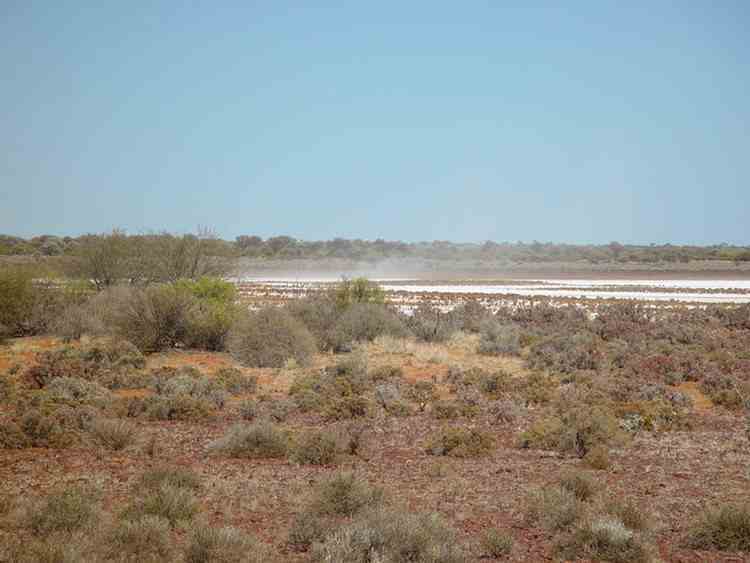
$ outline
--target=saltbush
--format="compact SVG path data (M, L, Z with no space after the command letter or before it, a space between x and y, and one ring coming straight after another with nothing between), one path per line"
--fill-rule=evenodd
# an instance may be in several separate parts
M436 432L427 443L426 450L430 455L461 457L474 457L484 455L494 448L494 441L491 436L481 431L475 429L456 427L447 427Z
M516 326L510 325L504 325L493 319L489 319L482 322L480 328L480 340L478 350L480 354L493 356L504 355L511 355L515 356L519 355L521 350L520 339L520 331Z
M281 458L286 456L288 449L288 437L275 426L269 423L258 423L249 425L236 425L230 428L226 435L210 444L209 451L237 458Z

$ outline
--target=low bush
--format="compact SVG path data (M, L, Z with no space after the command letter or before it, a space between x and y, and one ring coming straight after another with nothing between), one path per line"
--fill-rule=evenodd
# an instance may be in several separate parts
M561 487L574 494L577 499L584 502L592 499L597 492L599 487L591 476L586 473L579 471L569 471L562 475L559 482Z
M106 448L115 451L119 451L124 449L135 442L137 436L134 425L130 422L119 419L98 419L93 422L91 429L91 435L97 443Z
M190 563L210 563L214 562L227 563L264 563L270 560L270 555L254 537L238 529L231 527L216 528L200 525L192 529L185 552L185 562Z
M259 407L257 402L253 400L249 399L242 402L239 407L239 413L242 419L249 421L255 420L258 415L259 411Z
M605 513L617 519L625 525L628 529L639 532L647 532L651 527L651 520L648 514L637 504L630 499L607 499L604 505L604 509Z
M326 295L314 295L295 300L285 306L293 317L302 322L313 336L319 350L324 351L331 349L334 345L333 338L333 330L341 312L333 299Z
M491 312L476 299L469 299L456 307L450 312L459 330L468 333L480 333L482 322L491 316Z
M244 374L241 370L230 367L226 367L218 370L214 377L219 384L223 386L226 391L233 395L238 395L248 393L255 393L257 389L257 376Z
M223 303L198 301L195 305L188 310L185 316L183 342L187 347L215 351L225 351L227 338L233 324L240 314L239 308L232 303Z
M604 516L595 518L576 526L572 532L557 542L556 549L557 554L568 560L583 558L593 560L617 563L648 563L653 561L653 550L636 534L616 518Z
M103 407L109 404L113 399L111 392L106 388L97 383L74 377L61 377L53 379L46 387L48 395L52 400Z
M686 546L696 549L709 549L725 551L737 551L750 552L750 504L728 504L708 508L703 511L689 529L685 542Z
M281 458L286 456L288 449L288 437L274 425L267 423L258 423L249 425L236 425L230 428L226 435L210 444L209 451L233 457L244 458Z
M325 430L311 430L302 435L294 445L291 452L291 457L295 463L317 465L329 465L336 462L337 454L337 438L333 433Z
M213 417L215 413L215 405L208 400L191 396L186 394L176 394L178 395L151 396L144 399L136 398L129 403L128 410L128 416L137 416L145 413L147 417L154 420L171 421L196 421L203 420Z
M70 446L75 440L75 436L68 430L64 428L53 416L44 414L39 409L31 409L24 414L21 418L19 426L25 437L25 445L36 447L62 448Z
M402 337L407 335L408 331L397 314L385 306L371 303L358 303L348 308L338 319L330 337L334 351L349 351L356 342L372 342L377 336L388 335L396 337Z
M494 448L494 441L491 436L481 431L474 429L455 427L449 427L441 430L434 434L430 439L426 447L427 453L433 455L459 457L472 457L484 455Z
M96 496L92 491L77 487L71 487L51 493L44 497L31 502L26 511L24 518L24 522L34 535L45 537L56 532L73 532L84 528L95 523L98 517L98 509Z
M184 396L209 403L214 407L219 409L223 408L226 402L226 394L221 384L214 379L203 375L199 373L193 374L183 374L172 377L164 378L155 378L154 383L155 390L159 395L167 397L177 397Z
M282 367L292 357L301 367L309 364L316 349L314 338L301 322L294 318L286 310L275 308L267 308L241 317L234 325L228 339L228 347L233 356L242 364L249 367Z
M201 489L201 484L200 477L193 471L189 469L178 467L161 467L147 470L137 482L136 490L155 490L164 485L176 488L188 489L197 492Z
M159 516L147 515L138 519L120 521L108 535L104 553L108 560L138 562L154 562L167 561L171 560L172 548L170 537L170 524L167 519Z
M357 479L353 473L339 473L322 482L316 488L309 509L313 514L331 516L352 516L365 508L380 504L383 500L383 493L382 489L369 485L367 482Z
M606 360L602 342L599 338L587 333L579 333L571 335L554 336L541 341L531 346L528 359L530 367L536 369L547 369L556 373L568 374L583 370L598 370Z
M307 551L314 542L322 542L332 527L328 519L309 511L305 511L295 515L294 519L290 528L287 543L291 548L297 551Z
M573 492L560 486L550 486L533 492L528 496L525 512L525 519L528 523L541 525L545 529L556 531L562 530L570 527L582 518L584 514L584 505Z
M186 334L188 318L197 306L197 301L190 292L170 284L164 284L133 290L128 297L119 303L113 317L113 329L118 336L133 343L141 352L153 352L166 349L184 341Z
M521 333L518 327L511 325L504 325L493 319L489 319L482 322L480 326L480 340L478 350L480 354L493 356L504 355L518 356L521 351L520 339Z
M374 561L408 561L418 563L464 563L468 558L457 541L455 532L436 514L417 514L380 508L368 511L329 533L323 542L313 546L312 560L322 562L368 563Z
M415 383L406 389L409 398L418 405L419 411L423 412L428 404L434 401L438 398L437 390L435 384L429 381L420 380Z
M513 538L509 534L493 528L487 531L482 538L481 545L482 552L487 556L493 558L499 558L509 556L513 547Z
M123 519L137 521L147 516L159 517L168 521L172 526L193 520L199 509L199 503L191 489L172 485L165 483L157 487L146 489L141 496L135 499L125 510L122 515Z
M422 304L414 310L410 316L406 317L406 325L418 340L432 343L447 342L455 332L460 329L460 325L454 315L442 311L438 308L426 304Z

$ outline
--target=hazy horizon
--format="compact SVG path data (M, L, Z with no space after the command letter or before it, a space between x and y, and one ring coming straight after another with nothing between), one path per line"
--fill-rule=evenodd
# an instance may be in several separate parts
M0 96L3 129L0 135L0 233L27 237L43 234L71 235L112 230L192 232L200 225L214 228L220 237L286 235L305 240L349 239L466 242L534 240L573 244L750 244L746 220L750 213L750 141L749 4L742 2L581 2L569 6L550 2L509 6L472 2L458 4L385 2L372 5L228 2L213 7L134 2L129 4L6 2L0 9L0 61L6 78Z

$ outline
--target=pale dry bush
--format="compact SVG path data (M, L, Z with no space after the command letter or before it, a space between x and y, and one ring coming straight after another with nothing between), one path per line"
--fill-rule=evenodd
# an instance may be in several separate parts
M415 358L421 362L433 364L443 364L448 363L450 357L444 348L438 345L432 344L417 344L414 353Z
M377 349L389 354L394 354L413 355L416 347L414 341L410 338L398 337L386 334L376 337L372 344L373 348Z
M469 355L478 353L477 352L479 344L479 339L477 335L461 331L457 331L449 338L448 345L449 349L457 351Z

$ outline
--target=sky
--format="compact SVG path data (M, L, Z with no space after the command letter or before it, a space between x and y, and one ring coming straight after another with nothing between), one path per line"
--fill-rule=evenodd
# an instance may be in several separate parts
M311 241L336 237L399 240L610 242L629 243L750 244L750 3L744 0L517 2L477 1L269 2L103 2L4 0L0 7L0 233L28 236L43 234L73 235L111 230L193 232L199 227L213 228L221 237L287 235Z

